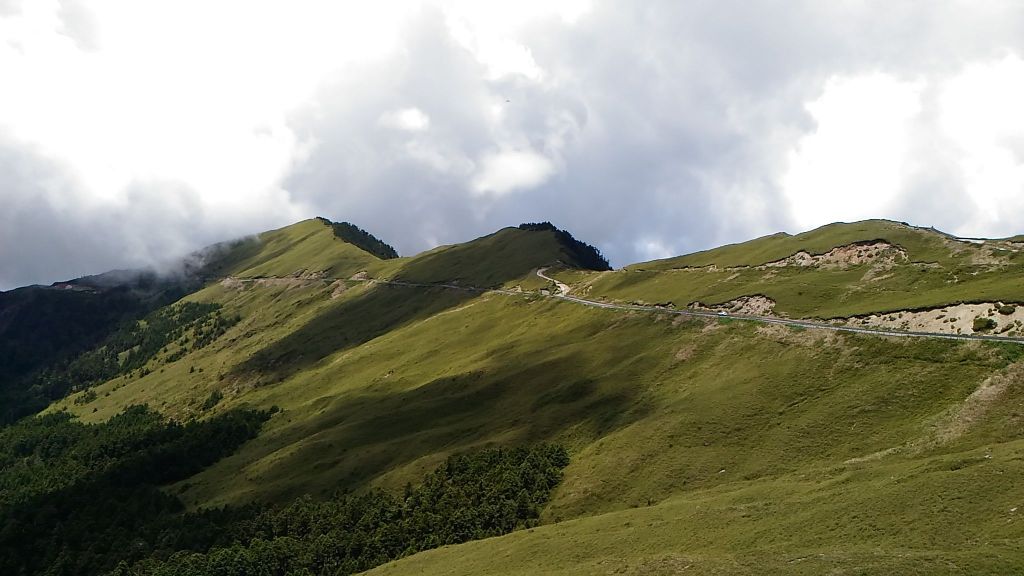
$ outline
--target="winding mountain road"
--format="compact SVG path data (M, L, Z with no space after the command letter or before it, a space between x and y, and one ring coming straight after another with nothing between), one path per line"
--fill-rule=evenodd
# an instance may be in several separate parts
M559 288L560 294L553 294L549 297L592 307L614 310L655 312L674 315L725 320L732 320L789 326L810 329L814 329L882 336L921 338L931 338L953 340L973 340L1016 343L1024 345L1024 338L1015 338L987 335L948 334L929 332L901 331L844 326L807 320L799 320L767 316L725 314L716 312L693 310L677 310L660 306L652 306L612 303L589 300L569 295L570 287L544 274L547 268L542 268L537 271L538 276L554 283Z
M800 328L881 336L912 338L927 338L965 341L969 340L1012 343L1024 345L1024 338L1014 338L990 335L971 335L879 329L845 326L818 321L782 318L773 316L741 315L695 310L679 310L660 306L612 303L586 299L569 295L571 287L544 274L547 268L541 268L536 271L537 276L554 284L558 289L558 294L548 293L546 297L600 309L641 312L652 312L672 315L713 319L724 321L738 321L780 325ZM519 296L530 294L527 292L503 289L485 288L448 283L421 283L397 280L387 280L371 278L353 279L325 278L311 279L316 282L355 281L386 285L417 288L440 288L478 293L495 293ZM255 278L243 278L229 277L228 280L245 283L268 279L267 277Z
M536 273L538 277L542 278L555 284L558 288L560 292L560 295L565 296L570 292L571 288L567 285L559 281L544 274L547 268L539 268Z

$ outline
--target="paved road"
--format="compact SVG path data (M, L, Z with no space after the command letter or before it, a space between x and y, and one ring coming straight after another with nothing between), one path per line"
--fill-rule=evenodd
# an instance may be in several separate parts
M710 311L690 310L678 310L664 307L614 303L591 300L569 295L570 287L545 275L546 267L537 271L538 276L554 283L559 287L560 294L550 294L546 297L596 308L611 310L651 312L674 315L732 321L732 320L765 324L773 324L811 329L882 336L943 339L948 340L971 340L997 342L1006 342L1024 345L1024 338L1015 338L987 335L970 335L907 331L855 327L838 325L823 322L766 316L722 314ZM531 293L511 290L482 288L448 283L424 283L366 278L364 282L386 285L421 288L441 288L478 293L497 293L509 295L525 295ZM319 281L330 282L344 279L328 278L318 278ZM255 279L235 279L244 282L250 282Z
M970 335L907 331L902 331L844 326L807 320L798 320L775 317L748 315L721 314L717 312L693 310L677 310L660 306L649 306L613 303L590 300L568 295L569 287L543 274L546 268L538 269L537 275L557 284L562 293L551 297L582 305L611 310L644 311L686 316L782 325L805 328L882 336L929 338L953 340L978 340L1024 344L1024 338L1015 338L987 335Z

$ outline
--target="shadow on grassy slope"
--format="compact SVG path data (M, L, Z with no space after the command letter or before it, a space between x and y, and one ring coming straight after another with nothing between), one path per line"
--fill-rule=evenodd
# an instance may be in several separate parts
M441 288L429 289L377 284L364 294L343 301L319 314L312 320L294 332L262 349L233 370L233 376L263 385L279 382L298 372L310 367L329 355L356 347L403 325L427 318L475 297L476 293Z
M506 228L467 243L440 248L417 257L404 266L395 279L413 282L455 282L463 285L489 288L500 286L510 281L526 277L539 267L550 266L560 262L571 267L584 267L568 250L552 230L524 230L512 228Z
M353 348L407 324L428 318L443 311L460 305L478 296L480 292L456 290L440 287L436 289L378 284L362 295L342 301L286 337L266 347L235 369L235 376L253 380L262 385L281 381L332 354ZM470 287L494 287L528 276L534 269L570 259L551 231L527 231L508 228L468 243L439 249L408 261L391 280L402 282L423 283L456 283Z
M359 394L334 397L313 416L303 415L299 421L279 431L276 443L280 448L309 437L265 471L262 480L276 486L263 495L275 500L292 496L292 487L304 485L295 478L331 477L331 484L320 488L326 495L340 487L356 488L390 471L399 470L423 458L438 459L448 454L499 442L503 444L535 443L568 437L577 432L600 438L647 416L651 407L640 399L639 387L611 387L584 376L572 381L564 376L573 373L584 359L570 355L540 362L528 362L525 353L515 362L490 369L445 376L409 390L399 391L383 384ZM422 463L426 468L436 462Z

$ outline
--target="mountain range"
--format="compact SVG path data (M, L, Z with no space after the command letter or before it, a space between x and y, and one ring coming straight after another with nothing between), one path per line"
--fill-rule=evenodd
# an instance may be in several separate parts
M319 218L207 248L172 275L126 271L0 293L0 398L3 402L0 487L0 567L11 573L187 574L208 572L226 553L291 559L265 573L345 573L368 569L375 574L1007 574L1024 568L1024 427L1024 238L969 239L885 219L832 224L798 235L776 234L702 252L611 269L598 250L549 223L529 223L406 258L358 226ZM371 493L399 500L400 518L458 526L442 512L423 513L413 503L454 498L443 488L486 476L486 482L457 490L467 511L496 500L520 509L515 521L458 535L430 533L356 563L306 564L288 548L293 541L254 520L222 520L256 504L275 510ZM84 547L81 533L55 538L32 562L17 555L14 534L56 490L114 490L96 480L132 460L115 426L153 428L159 420L170 428L151 437L176 439L154 452L179 471L138 480L170 502L124 551ZM247 526L233 542L204 539L169 545L170 522L220 510L210 526ZM76 461L80 448L54 449L52 437L34 430L58 419L62 437L118 438ZM80 477L14 497L59 459L63 477ZM187 443L204 424L223 449L180 466L204 442ZM55 516L96 519L56 508ZM236 421L239 433L218 432Z

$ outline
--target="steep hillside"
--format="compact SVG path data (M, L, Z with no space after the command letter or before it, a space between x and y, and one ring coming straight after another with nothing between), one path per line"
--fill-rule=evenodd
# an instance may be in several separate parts
M910 262L938 262L949 264L970 255L965 249L970 247L952 248L948 241L952 238L932 229L914 227L907 224L883 220L867 220L853 223L834 223L810 231L795 235L779 233L737 244L729 245L697 253L645 263L630 265L629 270L665 270L691 267L716 266L722 268L760 265L782 260L802 251L815 255L824 254L837 247L880 240L900 247L907 252Z
M570 234L548 225L524 225L517 228L504 228L495 233L461 244L440 247L404 261L399 268L391 268L390 278L412 282L431 283L449 282L462 285L488 288L536 281L530 275L540 267L557 265L570 269L601 269L607 265L596 251L588 251L589 246L579 247Z
M687 256L632 265L619 272L597 275L568 274L559 278L575 287L574 293L613 300L669 303L680 308L693 305L709 307L721 306L742 313L769 313L800 318L836 318L942 307L963 302L988 303L996 306L1024 301L1020 287L1024 278L1024 257L1019 246L1007 241L974 242L957 239L936 231L888 221L875 220L846 224L834 224L794 236L778 234ZM755 297L763 298L761 304L748 312L743 300Z
M323 218L317 218L324 223L332 227L335 236L360 248L381 259L390 259L399 257L397 251L391 246L382 241L366 231L348 222L342 222L336 223Z
M112 273L44 286L31 286L0 293L0 425L40 410L54 400L63 397L71 387L42 381L37 377L42 370L61 370L78 355L100 344L124 324L136 321L152 311L173 302L196 288L198 283L189 277L161 278L151 271L120 271Z
M251 238L213 247L203 254L203 272L206 277L216 279L230 276L242 278L275 277L298 277L314 275L322 277L346 277L378 261L377 257L363 249L336 236L330 222L323 219L310 219Z
M566 303L491 294L444 313L409 323L360 345L350 345L274 382L220 379L217 370L240 352L259 349L255 342L238 350L240 333L135 382L101 386L95 401L72 408L93 419L129 402L149 401L172 413L199 411L213 389L224 396L212 413L241 404L283 408L262 434L239 452L173 490L194 505L259 500L284 501L307 492L324 497L340 487L359 488L374 485L397 491L453 452L494 443L516 445L546 440L571 447L571 464L543 518L557 525L536 530L535 552L515 558L524 574L545 566L567 570L584 557L603 574L602 558L639 569L673 555L689 558L699 548L707 566L727 566L739 555L744 565L755 566L769 555L787 560L825 549L830 565L891 568L907 550L948 560L942 553L973 537L1021 538L1021 531L1001 519L1024 494L1013 485L988 483L991 474L1017 472L1020 430L1008 412L1020 404L1017 376L992 395L1002 402L974 404L972 394L1021 352L987 345L845 337L732 324L674 323L655 315L592 311ZM443 560L437 570L506 572L510 560L489 547L471 562ZM329 293L298 290L255 294L262 304L287 309ZM835 530L804 541L828 514L843 514ZM880 533L854 547L850 539L874 529ZM764 549L762 533L788 534ZM975 523L966 535L963 525L972 516L1000 519ZM912 518L917 537L898 540ZM956 490L958 506L943 506L948 491ZM888 487L897 472L910 485ZM886 519L894 506L910 515ZM990 500L991 486L999 486L1000 500ZM396 288L397 292L413 298L414 288ZM635 526L631 537L623 540L623 528Z
M509 228L464 244L444 247L410 258L381 260L335 237L332 228L314 219L223 249L214 260L222 277L184 300L236 321L199 347L192 332L181 334L137 368L56 404L88 421L103 421L130 405L145 403L176 419L206 418L242 407L276 410L257 437L200 473L168 488L193 508L258 501L285 504L304 494L326 499L339 490L384 489L395 495L455 454L490 446L559 445L569 449L570 464L540 516L543 525L509 535L417 554L378 569L382 574L693 573L843 573L948 572L959 565L971 573L1008 573L1024 565L1024 524L1014 521L1024 490L1014 478L1024 471L1024 345L889 338L661 313L594 308L543 294L537 269L552 266L579 293L626 299L653 288L705 295L731 286L739 297L756 284L782 305L868 308L893 296L891 289L871 293L863 276L882 261L897 279L920 273L926 280L903 297L927 299L932 269L978 271L953 288L973 290L992 267L1012 278L1021 269L1015 253L992 255L999 263L975 261L982 246L887 222L831 227L781 247L729 247L731 263L692 269L584 271L555 230ZM1005 301L1024 300L1007 282ZM810 304L796 292L819 294Z
M184 260L179 270L163 274L148 270L120 270L46 286L36 286L0 293L0 411L0 422L8 422L42 409L50 402L91 383L93 377L112 370L93 366L103 354L91 354L87 371L78 356L91 349L109 350L108 339L124 339L126 328L152 312L202 287L205 280L233 277L249 279L262 276L317 277L352 274L379 261L375 256L334 236L330 221L309 220L257 237L213 246Z

